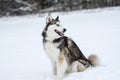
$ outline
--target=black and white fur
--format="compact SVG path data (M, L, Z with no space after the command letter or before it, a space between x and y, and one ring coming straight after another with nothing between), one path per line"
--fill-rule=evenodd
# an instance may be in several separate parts
M93 55L92 55L87 59L83 54L74 41L70 38L66 36L64 36L64 32L67 30L61 26L63 25L61 25L59 20L59 16L58 15L56 19L54 19L52 18L50 14L49 14L46 19L46 25L42 33L43 39L43 46L45 51L47 55L50 59L52 64L53 70L53 74L57 76L57 80L62 80L64 76L65 73L67 73L83 71L88 67L90 66L94 66L98 65L98 61L97 56Z

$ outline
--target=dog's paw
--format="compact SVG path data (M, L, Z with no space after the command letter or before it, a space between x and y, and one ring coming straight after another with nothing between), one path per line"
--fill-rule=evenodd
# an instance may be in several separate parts
M79 72L83 72L86 68L83 64L80 63L77 67L78 71Z

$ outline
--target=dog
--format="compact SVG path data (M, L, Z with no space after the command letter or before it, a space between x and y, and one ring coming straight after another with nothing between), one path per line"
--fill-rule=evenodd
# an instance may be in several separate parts
M95 55L90 55L88 58L88 59L85 57L75 42L70 38L64 35L64 34L66 31L66 29L62 27L61 22L60 24L59 16L57 16L54 20L51 15L52 14L48 14L47 18L46 19L46 24L45 28L44 28L42 33L43 41L43 45L45 52L51 61L53 70L53 74L56 75L56 79L58 80L62 80L65 74L68 73L68 74L72 72L81 72L85 70L87 68L91 66L97 66L98 64L98 57Z

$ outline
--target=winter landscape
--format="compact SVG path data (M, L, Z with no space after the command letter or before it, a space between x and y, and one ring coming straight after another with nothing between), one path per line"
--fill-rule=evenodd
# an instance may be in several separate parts
M52 13L53 17L60 16L60 20L62 24L62 26L66 28L67 30L66 34L65 35L70 37L77 43L79 47L86 57L90 55L90 54L94 54L98 55L101 61L101 65L98 67L93 67L89 68L83 72L78 72L72 73L64 78L64 80L116 80L120 80L120 62L119 64L120 58L120 7L115 7L113 8L97 9L78 11L66 13ZM42 38L41 33L45 25L45 21L46 19L47 13L42 16L34 15L33 15L21 17L6 17L0 18L0 80L55 80L55 76L52 75L52 69L51 64L49 60L44 52L42 44Z

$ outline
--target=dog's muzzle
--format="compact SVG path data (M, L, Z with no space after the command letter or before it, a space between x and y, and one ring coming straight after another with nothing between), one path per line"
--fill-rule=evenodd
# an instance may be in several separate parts
M66 32L66 31L65 27L62 32L55 29L55 31L58 35L63 36L64 36L64 32Z

